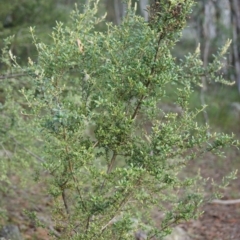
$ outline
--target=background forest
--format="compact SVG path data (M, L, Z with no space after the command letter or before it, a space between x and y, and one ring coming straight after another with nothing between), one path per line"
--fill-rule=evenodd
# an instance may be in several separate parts
M88 3L88 0L1 0L0 5L0 48L4 57L10 51L11 59L1 58L0 66L0 161L8 163L0 165L0 227L11 226L16 235L16 239L22 239L19 234L19 229L24 239L51 239L48 234L50 230L55 238L60 238L61 226L57 229L47 215L51 212L52 200L47 193L43 183L38 180L46 176L30 162L25 162L26 155L40 162L44 161L38 149L42 144L41 140L31 147L33 135L31 122L25 129L21 127L23 122L32 116L25 114L18 118L22 108L28 110L28 103L22 99L20 92L21 88L30 89L30 81L23 77L27 74L17 65L26 66L31 62L38 62L38 52L35 45L36 41L42 41L47 44L51 42L51 34L59 22L71 27L70 13L75 9L76 2L80 12L84 13L83 5ZM232 83L226 85L221 82L209 82L206 77L202 75L200 86L194 86L195 91L191 94L189 106L192 109L198 109L206 105L203 111L198 114L196 118L200 125L208 124L213 132L234 133L236 139L240 139L240 2L236 0L197 0L190 16L187 20L187 27L183 29L181 39L170 51L178 63L190 52L194 52L199 47L200 57L206 69L228 39L232 40L226 56L222 62L224 67L217 73ZM199 219L186 222L174 227L174 234L185 239L240 239L240 233L239 227L240 221L240 197L239 190L240 182L237 178L225 188L220 190L223 200L215 200L202 206L201 210L205 211ZM239 152L235 147L226 150L226 157L222 158L209 154L188 165L185 170L187 174L194 177L200 170L204 177L213 178L216 183L211 186L207 184L204 186L207 194L215 191L215 185L221 184L224 176L240 167L239 161L240 157ZM127 4L119 0L100 0L97 16L102 16L106 13L106 19L97 25L97 31L104 33L108 30L105 22L111 22L118 27L121 23L126 14ZM177 100L175 93L178 86L167 85L168 96L159 103L159 107L165 112L174 113L181 115L183 110L174 104ZM138 15L143 17L145 21L149 22L149 14L145 9L155 1L142 0L136 1L132 0L132 7L136 6L136 11ZM144 232L138 232L134 239L148 239ZM153 217L155 222L161 222L161 215L156 213ZM28 178L35 178L36 184L29 184ZM30 28L34 29L34 36L37 36L37 40L32 38L33 32ZM81 43L76 43L81 52ZM14 99L14 103L10 97L10 91ZM8 109L3 108L8 102ZM174 236L165 239L175 239ZM37 220L33 212L37 213ZM42 229L42 225L48 226ZM36 95L41 94L40 90Z
M205 66L212 60L212 54L215 54L221 46L225 43L227 39L231 39L232 41L226 61L226 66L223 72L224 76L237 84L231 87L224 88L218 84L214 85L208 85L203 78L203 87L201 90L200 101L195 100L192 102L202 105L212 102L212 97L220 99L221 105L216 104L211 104L208 109L210 115L214 115L214 120L205 114L204 121L214 121L214 124L219 124L226 130L231 130L234 125L234 130L238 129L237 125L232 117L228 112L229 108L239 109L238 100L238 92L240 92L240 48L239 44L240 24L240 3L235 0L227 0L211 1L206 0L202 1L196 1L192 14L188 21L187 27L184 31L181 40L173 50L173 53L179 60L186 54L195 50L200 43L201 57ZM38 1L1 1L0 10L0 32L2 41L0 47L3 47L4 39L10 35L14 35L14 39L11 45L12 52L17 56L19 62L27 63L27 57L36 58L36 51L29 30L29 26L34 26L38 37L45 41L50 40L50 34L57 21L65 23L69 22L69 15L72 9L74 9L75 1L70 0L66 1L55 0L47 1L42 0ZM99 15L107 13L106 20L119 25L123 17L126 6L121 0L101 0ZM137 11L139 15L143 16L146 21L148 20L148 14L146 10L147 0L142 0L138 1L132 1L132 6L137 3ZM89 1L78 0L77 4L85 4ZM104 24L99 24L98 28L104 32ZM4 65L0 62L0 70L4 71Z

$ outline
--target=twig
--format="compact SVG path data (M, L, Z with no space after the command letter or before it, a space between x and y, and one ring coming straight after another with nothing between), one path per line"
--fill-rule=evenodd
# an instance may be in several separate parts
M163 231L173 225L177 223L178 223L179 219L175 218L172 222L161 228L161 231ZM155 238L157 233L154 233L154 234L148 237L149 238L146 238L150 240Z
M111 225L117 217L117 214L120 213L121 209L123 209L126 204L129 203L132 196L133 190L132 190L130 191L129 191L127 195L122 200L116 210L115 213L108 223L104 226L102 227L100 235L103 234L103 233L109 225ZM139 187L141 185L141 181L142 175L140 175L138 180L137 181L136 187Z
M128 203L131 196L132 191L128 193L126 197L122 200L117 209L114 215L106 225L102 227L101 232L100 236L104 231L105 231L108 226L115 222L115 221L117 217L117 215L124 206Z
M16 78L25 76L29 76L31 74L27 73L15 73L17 74L12 74L6 75L8 74L4 75L0 75L0 80L3 80L12 78Z
M77 179L75 177L73 170L72 164L69 158L68 159L68 163L70 172L73 180L75 184L75 187L77 191L81 201L84 209L87 210L86 206L83 200L82 194L80 188L79 190ZM66 153L69 155L69 150L67 145L65 148ZM67 143L66 133L65 132L65 128L64 130L64 139Z
M131 119L135 119L136 116L142 104L142 102L145 97L145 95L142 95L138 101L137 105L131 118ZM160 33L159 36L158 43L156 47L156 50L154 58L154 62L156 62L158 53L159 52L159 48L162 38L163 40L164 34ZM149 75L152 75L154 73L155 69L154 65L151 69L151 74ZM148 80L146 86L148 88L150 84L150 80Z
M88 216L86 227L85 232L87 232L89 228L91 217L92 216Z
M111 171L115 160L117 156L117 154L118 153L114 152L109 165L108 166L107 173L108 175ZM102 184L101 187L101 192L103 190L106 180L107 179L105 179Z
M94 142L93 148L97 147L99 143L97 140L95 144Z
M107 174L111 172L114 162L117 156L116 152L114 152L111 160L107 170Z
M64 204L64 205L67 215L69 215L70 211L69 213L69 208L67 203L66 194L66 189L63 189L62 192L62 197Z
M116 220L116 216L115 216L112 218L111 219L106 225L102 227L101 231L101 235L103 233L108 226L113 224Z

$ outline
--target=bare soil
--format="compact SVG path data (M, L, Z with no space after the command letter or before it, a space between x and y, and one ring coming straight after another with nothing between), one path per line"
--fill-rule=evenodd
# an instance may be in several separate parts
M229 239L240 240L240 203L234 204L209 203L202 206L203 213L198 220L195 220L181 225L190 235L191 239L196 240L231 240ZM202 160L197 164L194 163L190 164L189 169L195 169L199 167L203 176L213 178L216 183L221 182L223 177L230 172L240 168L240 154L238 150L232 150L227 153L227 158L220 158L212 155ZM222 191L223 196L222 200L227 200L240 199L240 175L238 171L237 175L237 179L232 181L227 188ZM213 191L211 186L206 186L206 192L210 194Z

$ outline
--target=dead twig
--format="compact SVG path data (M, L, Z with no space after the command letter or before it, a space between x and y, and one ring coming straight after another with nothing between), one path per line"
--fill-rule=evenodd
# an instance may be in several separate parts
M215 200L211 201L211 203L216 204L228 205L233 204L239 204L240 203L240 199L226 200L213 199Z

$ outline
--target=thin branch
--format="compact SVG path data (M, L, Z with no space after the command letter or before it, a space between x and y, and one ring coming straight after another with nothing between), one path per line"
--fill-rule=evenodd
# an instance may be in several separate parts
M102 227L100 235L105 231L107 227L113 223L114 223L115 218L116 220L117 215L120 211L120 209L122 209L129 201L129 199L131 195L132 191L130 191L121 202L118 207L114 215L106 225Z
M88 216L86 227L85 233L86 232L87 232L88 229L90 224L91 216Z
M161 231L166 230L164 229L170 228L168 227L174 224L178 223L179 219L175 218L173 221L173 222L170 223L165 226L166 227L161 228ZM148 238L150 240L155 238L157 234L158 233L154 233L153 235Z
M108 226L113 224L115 219L116 219L116 218L115 214L114 217L112 217L110 221L104 226L103 226L101 230L101 234L105 231Z
M75 187L77 191L81 201L84 209L87 210L87 209L84 203L81 191L78 186L78 183L74 175L72 164L70 160L71 159L68 159L68 163L70 172L73 180L75 184ZM69 153L69 151L67 145L65 149L65 150L68 155ZM65 128L64 131L64 140L67 141L66 139Z
M14 74L11 74L7 75L9 74L4 75L0 75L0 80L3 80L8 79L21 77L25 76L29 76L31 74L27 73L18 73Z
M96 141L93 146L93 148L96 148L98 146L99 142L97 141Z
M110 161L110 164L108 166L107 173L108 175L111 171L115 160L117 156L117 154L118 153L114 152L112 157ZM100 190L102 191L104 187L106 180L105 178L101 186Z
M136 116L142 104L143 99L144 101L145 95L142 95L138 101L137 105L133 114L131 118L131 119L135 119ZM154 58L154 62L156 62L158 53L159 51L160 44L162 39L163 39L164 35L165 34L161 33L159 35L158 43L156 47L156 50ZM154 72L155 71L155 67L153 66L152 66L150 75L152 75ZM148 88L150 84L150 80L148 80L146 86Z
M18 141L12 136L11 137L17 145L18 145L24 149L27 153L31 155L35 158L40 162L44 162L44 159L43 159L39 156L34 153L27 148L21 143Z
M120 203L115 212L113 215L113 216L110 220L106 225L102 227L100 235L102 235L104 231L105 231L107 227L113 223L121 209L123 209L125 205L129 202L132 196L133 191L136 191L136 188L133 189L127 193L127 194L124 198ZM143 175L140 175L138 179L137 180L136 187L139 187L141 184L141 179Z
M68 216L70 214L69 209L67 202L66 195L66 189L63 189L62 192L62 197L64 204L65 209Z
M114 152L109 165L107 170L107 174L111 172L114 162L117 156L116 152Z

